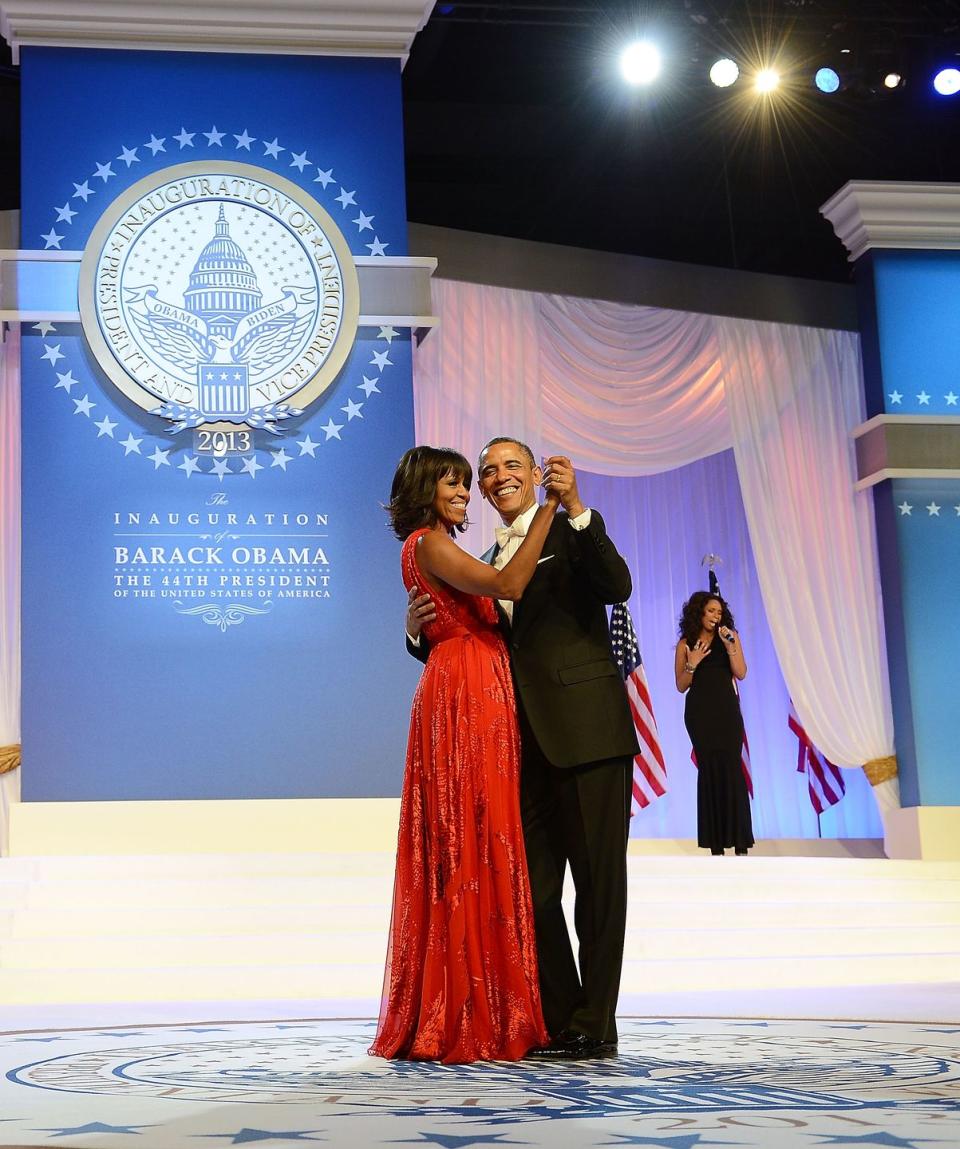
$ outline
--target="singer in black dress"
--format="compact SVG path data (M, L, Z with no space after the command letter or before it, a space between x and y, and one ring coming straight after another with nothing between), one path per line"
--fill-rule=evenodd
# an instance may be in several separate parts
M741 762L744 728L735 681L745 678L746 666L742 646L727 605L718 595L703 591L693 594L681 611L675 666L677 689L686 695L684 719L698 765L698 844L717 856L732 846L737 854L745 854L754 844L749 796Z

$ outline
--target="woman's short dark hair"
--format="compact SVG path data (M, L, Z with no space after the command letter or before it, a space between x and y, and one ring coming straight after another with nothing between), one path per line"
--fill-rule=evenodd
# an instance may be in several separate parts
M719 593L707 591L697 591L684 603L679 620L679 634L691 649L698 640L702 627L702 614L708 602L714 599L720 603L721 613L720 625L735 629L733 617L726 602Z
M468 460L460 453L451 449L419 446L407 451L400 460L392 482L390 502L387 507L393 532L402 541L419 528L436 526L437 518L433 505L439 482L448 475L455 476L468 488L472 481L472 468ZM455 528L464 532L468 524L466 520Z

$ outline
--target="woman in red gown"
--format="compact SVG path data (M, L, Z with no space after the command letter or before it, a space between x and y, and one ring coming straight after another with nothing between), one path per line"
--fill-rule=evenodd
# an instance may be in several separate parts
M405 587L430 588L437 617L425 626L429 657L413 701L401 805L392 918L379 1026L370 1053L384 1057L459 1063L480 1060L515 1060L549 1040L541 1013L532 908L520 818L519 791L519 736L509 658L499 628L494 598L518 600L533 574L559 499L549 493L515 556L499 571L459 549L453 532L465 530L472 469L465 457L447 449L417 447L403 455L393 481L389 508L393 530L404 542L400 559Z

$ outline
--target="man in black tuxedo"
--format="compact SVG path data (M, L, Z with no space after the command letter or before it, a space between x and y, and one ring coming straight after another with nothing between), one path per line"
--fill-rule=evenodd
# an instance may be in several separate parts
M626 601L632 586L628 567L607 535L600 513L582 506L572 465L565 456L550 457L541 473L528 446L513 439L496 438L482 449L478 464L479 492L502 516L497 545L482 557L500 567L511 557L536 510L536 489L540 483L558 491L562 507L550 529L537 570L519 603L500 602L516 688L521 734L521 810L536 925L542 1004L552 1042L539 1055L562 1058L614 1056L617 1050L616 1009L622 964L626 913L626 852L629 824L633 757L639 749L624 687L612 654L605 605ZM420 626L434 616L428 595L412 599L407 616L408 648L422 660L427 646L419 637ZM579 944L579 964L575 959L560 900L567 863L575 886L575 927Z

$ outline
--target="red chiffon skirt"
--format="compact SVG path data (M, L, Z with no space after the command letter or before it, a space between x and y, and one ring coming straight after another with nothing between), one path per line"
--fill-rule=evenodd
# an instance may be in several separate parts
M519 738L508 657L489 601L454 595L452 601L438 606L438 619L429 633L430 655L414 698L402 795L392 918L378 1033L369 1051L377 1056L456 1063L483 1060L515 1060L548 1040L540 1005L534 927L519 809Z

